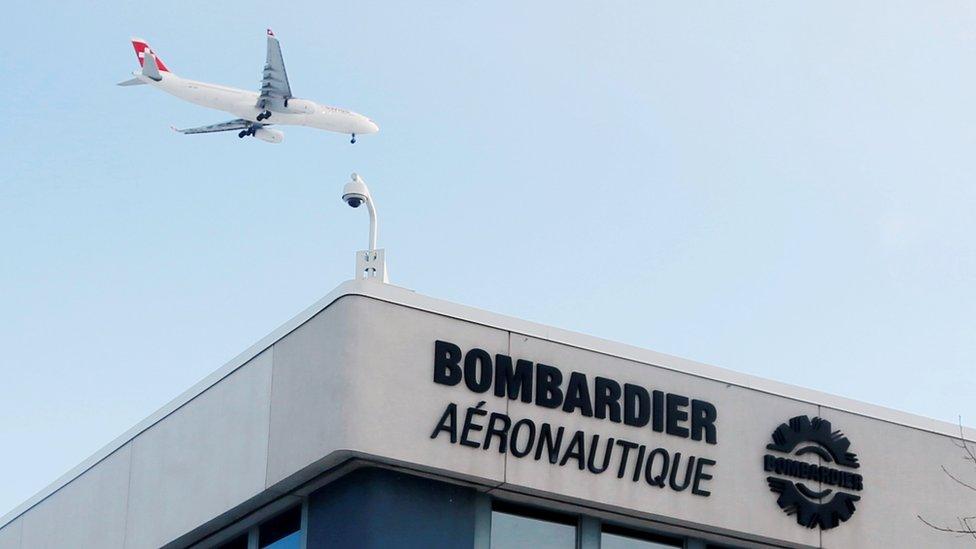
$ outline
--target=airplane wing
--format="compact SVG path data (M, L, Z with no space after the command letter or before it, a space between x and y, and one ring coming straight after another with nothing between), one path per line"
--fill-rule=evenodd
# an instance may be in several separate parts
M190 134L209 133L247 129L253 126L260 127L264 124L259 124L243 119L237 119L229 121L211 125L193 128L181 129L173 128L173 130L184 134Z
M292 95L284 64L279 42L272 30L267 29L267 52L266 63L264 67L260 94L256 106L261 109L272 110L279 110L287 106L288 101Z

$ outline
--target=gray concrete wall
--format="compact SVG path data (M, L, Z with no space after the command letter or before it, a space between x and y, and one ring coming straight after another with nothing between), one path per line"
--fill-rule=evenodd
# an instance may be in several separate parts
M0 548L31 548L98 547L156 548L249 499L265 491L272 350L268 350L133 439L74 480L43 500L16 520L20 534L0 535Z
M192 394L112 448L98 462L12 517L0 529L0 549L47 547L157 547L223 524L317 476L351 456L363 456L518 494L542 496L555 502L580 503L594 510L788 545L835 547L875 547L966 546L967 540L933 532L914 517L919 514L944 523L973 506L973 498L944 475L940 466L966 468L946 426L868 406L764 382L660 355L579 337L579 344L568 343L566 333L487 314L480 318L415 296L381 287L373 298L351 295L325 304L285 327L205 388ZM713 445L522 402L432 382L433 345L436 339L452 342L467 350L474 347L559 367L567 375L572 371L603 376L712 402L718 408L718 443ZM443 436L431 440L431 433L449 402L457 403L460 414L484 400L484 410L588 432L717 460L707 497L653 487L608 473L601 474L451 443ZM773 429L780 423L800 414L824 417L849 436L861 462L866 486L852 519L832 530L805 529L780 510L766 483L761 460Z

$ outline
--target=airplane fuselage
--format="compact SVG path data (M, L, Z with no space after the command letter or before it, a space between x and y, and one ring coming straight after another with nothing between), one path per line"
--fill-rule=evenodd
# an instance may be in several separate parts
M259 94L255 92L182 78L168 72L162 72L159 82L138 72L134 72L134 76L145 83L186 101L205 107L227 112L239 118L262 124L304 126L340 133L361 135L375 133L379 130L377 125L367 117L351 111L318 103L305 99L291 98L284 110L274 110L270 119L259 121L257 116L266 110L257 107Z

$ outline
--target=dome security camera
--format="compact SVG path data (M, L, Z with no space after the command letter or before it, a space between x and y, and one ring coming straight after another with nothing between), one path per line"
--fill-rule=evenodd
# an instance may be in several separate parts
M345 202L352 208L357 208L365 203L370 215L370 223L369 250L376 250L377 226L377 217L375 205L364 180L356 173L352 173L350 182L346 183L343 190L342 199Z
M364 204L369 214L369 247L365 250L357 252L356 280L374 280L389 283L386 268L384 250L377 248L377 227L378 223L376 207L364 180L355 171L351 176L351 180L344 185L342 196L342 200L354 209Z
M342 198L350 207L357 208L365 202L371 202L369 191L363 179L357 174L353 173L349 182L344 186Z

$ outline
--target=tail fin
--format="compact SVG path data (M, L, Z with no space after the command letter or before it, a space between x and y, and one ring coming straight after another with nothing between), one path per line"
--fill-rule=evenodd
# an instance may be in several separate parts
M147 50L155 59L156 67L159 71L168 72L170 71L168 69L156 53L152 49L146 41L140 38L132 38L131 41L136 53L140 66L143 68Z

